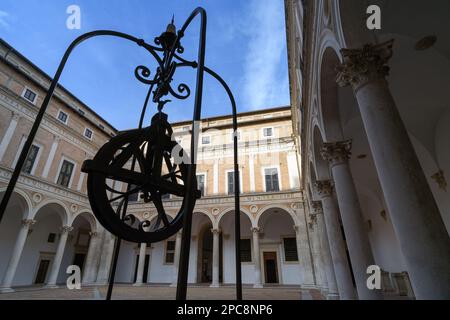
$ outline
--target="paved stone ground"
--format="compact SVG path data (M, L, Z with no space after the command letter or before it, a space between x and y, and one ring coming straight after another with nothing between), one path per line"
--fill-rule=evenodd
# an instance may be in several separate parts
M69 290L66 288L46 289L40 288L22 288L10 293L4 293L0 294L0 300L70 300L74 299L79 300L101 300L105 299L107 287L103 286L100 287L86 287L79 290ZM258 289L243 287L243 297L247 300L321 300L323 297L318 290L303 290L293 287L274 287ZM175 299L176 288L167 286L163 286L149 285L138 287L117 284L114 289L112 298L116 300L168 300ZM188 287L188 300L231 300L235 299L235 287L229 287L211 288L206 286Z

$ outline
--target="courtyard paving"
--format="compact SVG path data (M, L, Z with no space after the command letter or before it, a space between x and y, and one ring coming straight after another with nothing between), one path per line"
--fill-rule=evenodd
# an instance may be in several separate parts
M98 287L85 287L80 290L69 290L63 287L51 289L41 288L22 288L18 289L14 292L0 294L0 300L104 300L106 295L107 286L100 286ZM243 297L247 300L321 300L324 298L318 290L302 290L297 287L272 287L259 289L255 289L250 287L243 287ZM149 285L137 287L129 285L125 285L117 284L114 288L112 300L171 300L175 299L176 287L164 286ZM207 286L194 286L188 288L188 300L235 300L235 287L229 287L211 288Z

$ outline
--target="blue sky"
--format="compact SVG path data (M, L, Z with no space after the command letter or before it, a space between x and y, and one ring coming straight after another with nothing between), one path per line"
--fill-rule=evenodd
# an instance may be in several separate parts
M52 77L67 46L80 34L98 29L109 29L128 33L151 43L164 29L174 13L175 23L179 28L195 7L202 6L208 11L208 22L206 64L218 73L227 81L235 95L239 112L289 105L289 95L284 10L283 0L127 0L57 0L0 0L0 36ZM134 67L144 64L154 71L155 63L152 57L142 49L123 40L108 37L89 40L76 48L59 82L119 130L136 127L141 107L148 88L134 78ZM206 77L202 117L227 114L231 112L227 96L216 82ZM192 119L193 97L192 93L190 99L182 101L175 100L164 107L171 121ZM199 22L191 25L182 43L186 50L183 56L189 60L196 60L197 55ZM78 5L81 10L81 30L69 30L66 26L67 15L66 10L69 5ZM179 70L174 79L174 85L184 81L194 90L195 73L193 69ZM151 105L148 117L153 114L155 105Z

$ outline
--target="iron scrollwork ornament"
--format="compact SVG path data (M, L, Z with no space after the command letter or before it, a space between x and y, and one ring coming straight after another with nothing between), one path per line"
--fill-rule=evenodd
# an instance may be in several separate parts
M172 19L165 32L155 39L155 44L161 47L151 47L156 51L162 52L163 56L159 63L154 79L150 78L150 69L142 65L135 68L135 75L138 80L154 88L152 101L157 105L158 111L153 117L149 127L120 132L108 142L100 148L94 158L83 163L82 171L88 174L87 189L89 199L93 212L98 220L107 230L125 240L138 243L148 243L159 242L172 236L182 228L184 215L192 211L196 199L200 197L200 193L197 189L196 181L194 181L194 201L187 203L187 199L192 193L186 189L190 162L190 158L179 144L172 139L173 131L168 121L168 115L161 111L170 100L162 100L169 94L178 99L188 99L191 89L184 83L177 85L177 92L170 86L177 66L188 66L195 67L195 63L177 62L173 59L185 51L180 43L182 32L177 33ZM155 221L145 220L137 223L137 217L125 211L131 198L140 198L145 203L152 204L157 215ZM163 200L169 196L180 197L182 201L178 213L173 217L166 212ZM123 185L127 186L127 191L123 190Z

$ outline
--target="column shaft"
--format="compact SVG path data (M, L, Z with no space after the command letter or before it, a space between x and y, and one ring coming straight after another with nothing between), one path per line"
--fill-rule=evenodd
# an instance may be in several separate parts
M261 275L260 251L259 244L259 235L260 229L258 228L252 228L252 235L253 233L252 239L254 251L254 263L255 269L254 267L255 275L254 284L254 288L262 288Z
M147 244L145 243L141 243L140 246L139 254L137 271L136 280L134 285L137 286L141 286L143 283L143 278L145 263L146 254Z
M95 276L97 269L97 264L99 256L98 255L98 243L99 235L95 232L90 232L90 241L87 255L86 260L84 267L82 282L84 284L90 284L95 282Z
M220 231L217 229L212 229L213 235L213 256L212 277L212 282L211 287L219 287L219 253L220 255L219 248L219 239Z
M325 273L328 286L328 299L339 299L339 295L337 286L336 281L336 277L334 271L328 239L323 217L323 214L317 214L316 216L319 236L321 249L322 249L322 256L324 264L325 269Z
M314 279L313 270L310 251L310 246L306 228L305 224L299 224L294 227L296 234L296 240L298 255L299 263L302 270L301 271L303 276L302 287L306 287L305 288L314 286Z
M2 285L0 292L5 292L12 291L11 287L14 277L16 273L18 264L20 260L23 250L27 237L30 226L34 224L35 220L28 219L22 221L22 225L19 231L15 244L11 257L9 261L7 269L3 280Z
M69 233L73 228L69 226L64 226L62 229L61 235L59 240L57 249L53 260L49 277L46 287L55 287L56 285L57 279L61 265L62 260Z
M182 234L180 230L178 233L177 231L176 238L175 249L174 266L173 281L171 285L171 286L175 287L177 285L179 264L181 247Z

